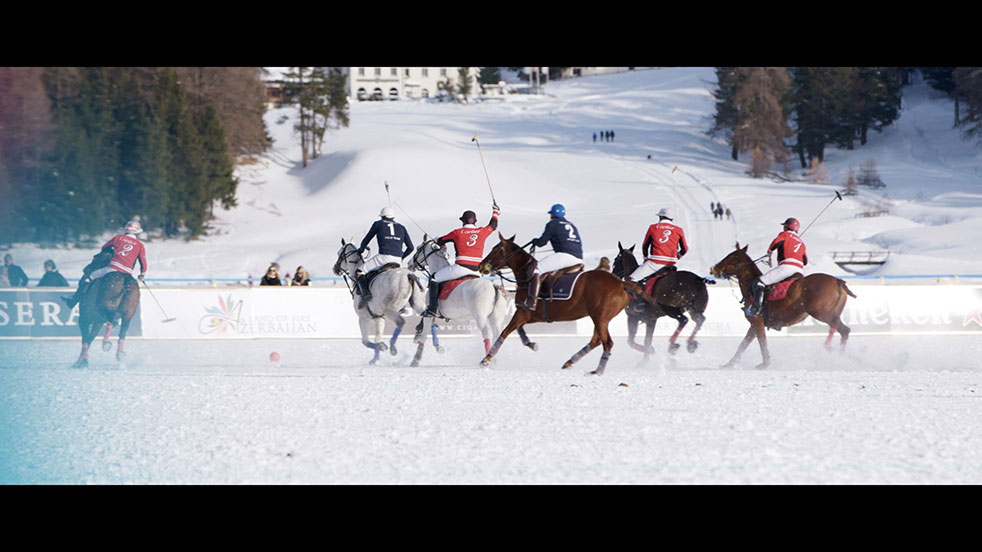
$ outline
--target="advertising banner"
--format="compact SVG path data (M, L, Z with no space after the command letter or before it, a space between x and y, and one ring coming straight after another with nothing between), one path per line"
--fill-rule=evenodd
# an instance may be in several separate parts
M154 288L159 307L146 292L141 298L141 306L130 328L129 336L157 339L340 338L360 338L359 323L349 291L342 288L290 287ZM849 285L857 297L848 299L842 318L855 334L960 334L982 332L982 285ZM68 289L0 288L0 339L59 338L78 338L78 309L67 309L60 297L73 291ZM739 289L721 282L709 288L710 296L705 322L698 336L744 336L749 326L742 312ZM584 318L573 322L538 323L525 326L530 335L581 336L588 339L593 333L592 319ZM778 331L768 330L768 336L805 335L827 335L828 326L808 317L803 323ZM440 336L469 336L477 333L476 324L470 320L437 320ZM619 338L627 335L627 316L622 312L610 322L610 334ZM677 322L664 315L657 321L655 336L669 336L676 330ZM406 317L403 335L412 335L420 318L413 315ZM688 337L696 325L690 314L681 336ZM395 326L387 321L384 335L390 336Z
M63 337L80 338L78 326L78 305L70 310L60 297L73 294L74 288L41 289L31 288L0 288L0 338L48 338ZM141 336L141 313L139 307L128 330L127 336ZM113 335L119 331L115 329Z

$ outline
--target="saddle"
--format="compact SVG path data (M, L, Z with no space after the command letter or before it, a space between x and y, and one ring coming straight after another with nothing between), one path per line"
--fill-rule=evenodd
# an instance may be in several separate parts
M541 285L538 296L539 299L550 301L555 300L567 300L571 297L574 285L579 276L583 274L584 264L580 263L569 267L548 273L542 277Z
M479 278L477 274L468 275L455 279L440 283L438 294L439 300L446 300L456 287L468 280Z
M796 272L789 277L781 281L767 287L765 291L765 302L782 300L785 297L792 283L797 280L803 278L802 274Z
M644 292L649 296L653 296L657 281L663 277L668 275L677 271L677 267L674 265L665 265L667 266L658 273L643 279L639 283L643 285Z
M365 279L366 285L370 286L372 282L377 276L386 271L400 268L402 266L398 263L386 263L377 269L367 273L364 275Z

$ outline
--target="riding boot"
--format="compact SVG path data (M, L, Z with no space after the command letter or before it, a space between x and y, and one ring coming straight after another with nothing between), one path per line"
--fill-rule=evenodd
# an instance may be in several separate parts
M428 302L425 310L421 315L421 317L435 317L438 306L439 296L439 283L432 279L431 278L428 284L427 295Z
M537 305L537 295L538 295L541 283L541 274L537 273L532 275L529 285L527 296L523 304L517 306L518 307L534 311Z
M752 298L751 304L745 311L746 314L751 317L755 317L759 316L762 308L762 303L766 286L759 279L755 281L751 290Z
M71 296L64 296L60 298L67 304L70 309L75 307L81 299L91 280L86 276L81 279L75 293Z
M359 304L359 309L365 308L372 298L370 287L368 283L368 276L365 274L358 274L355 279L359 294L361 296L361 300Z

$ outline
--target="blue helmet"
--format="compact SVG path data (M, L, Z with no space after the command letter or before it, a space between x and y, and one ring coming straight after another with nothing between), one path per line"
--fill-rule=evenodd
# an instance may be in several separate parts
M566 213L565 207L561 204L555 204L549 209L548 213L556 217L564 217Z

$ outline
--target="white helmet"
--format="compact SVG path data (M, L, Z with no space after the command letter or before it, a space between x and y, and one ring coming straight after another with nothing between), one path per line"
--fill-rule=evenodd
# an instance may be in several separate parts
M384 207L380 212L379 216L383 218L392 218L394 217L394 213L391 207Z
M658 212L658 216L667 218L674 221L675 215L674 208L669 207L665 207Z
M142 233L142 228L140 222L136 220L132 220L127 222L124 228L124 232L128 234L137 234Z

